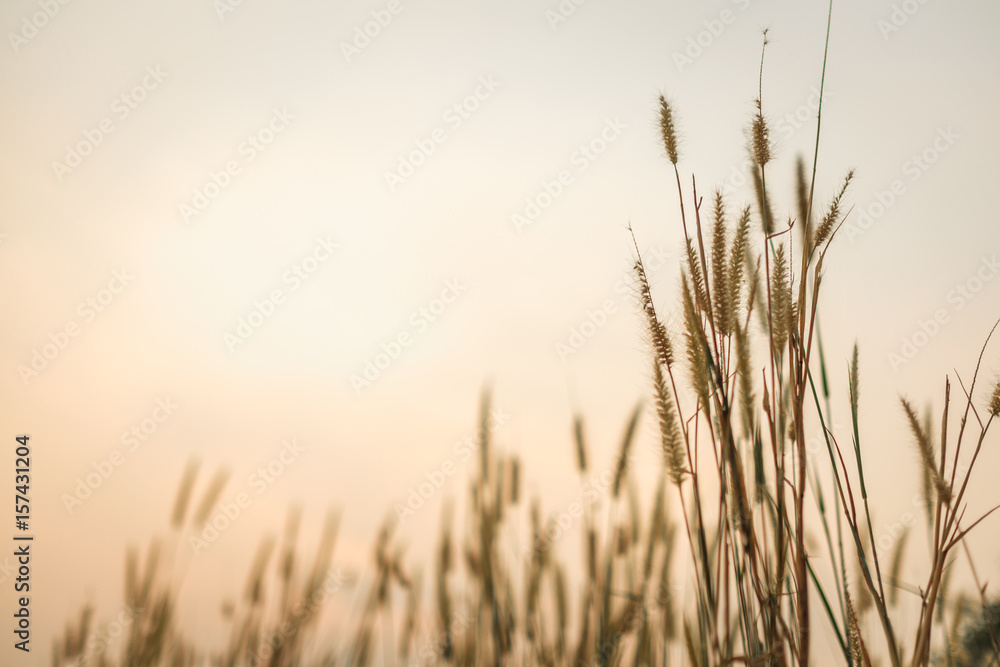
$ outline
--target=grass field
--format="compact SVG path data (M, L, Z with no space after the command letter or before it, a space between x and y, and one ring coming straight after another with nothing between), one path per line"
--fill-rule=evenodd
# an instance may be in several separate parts
M212 655L186 640L184 620L175 614L182 571L175 550L203 528L226 483L220 476L199 487L197 466L190 465L178 489L168 540L127 552L125 600L113 638L101 611L88 608L72 621L54 649L54 665L493 665L810 665L979 665L1000 663L1000 605L990 599L964 539L968 531L984 528L995 508L967 505L969 486L990 482L976 464L982 448L998 445L990 427L1000 413L1000 384L989 384L992 331L983 333L984 347L956 361L961 374L942 379L934 411L920 411L902 396L894 419L906 430L919 461L923 519L896 536L888 553L876 547L868 485L880 483L864 470L869 443L858 424L864 407L864 350L823 350L819 314L824 274L838 268L835 248L839 229L851 212L851 170L835 183L816 182L822 112L816 122L816 154L797 163L795 202L777 207L770 186L775 148L765 100L758 96L746 133L757 200L740 206L684 171L684 147L674 102L660 96L656 110L669 179L686 245L678 270L681 290L673 299L654 292L635 241L635 317L642 323L649 360L649 391L627 418L605 489L588 488L586 501L567 508L584 532L576 564L563 563L553 545L560 531L559 517L543 513L539 499L523 497L521 462L490 441L490 392L482 395L477 467L460 507L446 509L430 568L416 568L397 542L393 514L377 531L363 603L354 615L334 627L321 623L324 603L343 583L333 563L339 516L331 515L312 559L299 553L297 513L291 515L282 540L261 542L239 601L226 610L230 631L224 651ZM642 500L628 462L643 419L656 420L663 454L654 496ZM594 469L583 415L576 415L566 445L584 484ZM919 582L900 578L907 554L925 543L928 563ZM954 568L968 569L979 590L957 590L949 585ZM848 395L830 395L828 378L846 374ZM835 655L818 655L816 636L834 637ZM918 618L913 631L902 632L896 620L904 609ZM820 455L806 456L807 435L820 432ZM831 426L833 406L852 417L844 429ZM767 77L765 31L760 77ZM682 326L676 331L665 325L668 313ZM773 211L787 209L796 215L780 220Z

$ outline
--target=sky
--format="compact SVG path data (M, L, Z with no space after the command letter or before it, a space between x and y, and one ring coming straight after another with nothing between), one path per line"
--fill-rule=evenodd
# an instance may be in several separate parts
M627 277L634 258L630 224L664 313L675 309L680 231L676 191L657 129L657 95L671 99L681 128L681 174L695 174L703 194L722 186L733 209L752 200L744 178L745 131L759 87L776 143L772 178L779 219L791 214L795 157L812 156L827 7L821 3L735 1L687 2L512 2L183 0L167 3L9 1L0 8L0 79L7 98L0 109L0 304L8 319L0 334L0 414L11 453L3 465L12 479L15 436L30 434L34 660L46 658L50 641L88 601L111 614L120 606L126 548L166 534L175 490L189 459L201 460L200 490L218 469L231 471L223 501L244 493L253 501L206 550L177 546L187 563L185 614L210 637L219 622L216 601L238 595L255 546L264 532L279 534L290 506L303 507L303 540L314 542L327 507L343 514L335 561L360 576L381 519L450 461L456 471L399 530L416 563L428 564L443 498L463 496L467 467L459 443L475 434L480 393L489 387L496 410L496 442L523 460L525 491L558 508L578 494L571 437L572 415L584 414L595 460L611 462L628 413L649 391L648 358ZM912 511L919 463L897 403L899 394L940 410L945 375L969 381L982 343L1000 312L1000 236L994 198L1000 141L1000 53L993 35L1000 9L994 2L839 2L834 6L816 183L819 201L828 201L848 169L856 169L849 216L827 258L821 321L838 418L846 422L846 366L855 340L861 349L862 423L879 535ZM971 540L982 576L995 576L1000 566L995 519ZM646 419L633 465L647 491L655 480L654 420ZM985 473L1000 465L996 448L985 452L969 505L984 511L997 499ZM0 607L6 618L15 603L5 568ZM1000 370L995 344L984 357L984 382ZM762 82L758 80L763 29L769 30Z

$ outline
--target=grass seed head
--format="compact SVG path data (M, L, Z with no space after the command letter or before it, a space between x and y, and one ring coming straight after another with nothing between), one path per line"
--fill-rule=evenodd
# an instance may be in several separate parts
M906 399L901 397L900 400L916 442L923 466L940 500L945 504L949 504L951 500L951 488L943 478L935 464L933 447L928 434L922 428L912 407Z
M820 246L831 238L841 220L843 209L843 199L852 180L854 175L854 170L849 170L845 177L840 189L831 202L827 211L819 225L816 231L814 243L816 247Z
M770 129L763 115L761 100L757 99L755 103L757 110L753 118L751 126L751 152L755 163L762 168L772 159L772 146L770 134Z
M772 316L773 338L776 351L780 352L785 346L792 322L791 309L791 289L789 283L789 266L787 260L786 248L784 244L780 244L774 253L771 284L772 296Z
M662 449L666 467L672 482L679 487L688 471L685 465L685 452L683 438L678 422L677 413L668 390L660 364L654 362L654 383L656 410L658 415Z
M660 112L660 126L661 136L668 158L672 164L677 165L679 158L677 137L673 113L670 103L669 103L662 94L659 98Z
M753 169L752 173L754 189L759 213L761 218L762 229L765 235L771 235L774 231L774 216L771 207L771 200L765 190L764 181L762 177L762 170L757 169Z
M629 422L621 444L617 461L617 466L614 478L613 491L613 497L617 499L620 492L621 486L627 467L630 449L635 435L642 408L641 402L635 408Z
M799 226L800 230L803 235L803 252L808 256L813 246L813 228L810 210L810 186L806 176L806 169L803 156L801 154L797 157L796 166L796 195L798 208Z
M728 232L725 215L725 204L721 190L717 190L713 198L713 221L711 255L712 281L712 288L715 310L714 314L716 327L722 335L729 335L732 331L732 326L734 321L733 312L732 294L730 290L729 271L730 267L727 261Z
M669 368L673 362L673 353L672 344L666 328L656 313L647 276L641 258L635 261L634 268L638 284L640 306L646 319L648 332L654 353L660 363Z
M1000 417L1000 377L995 382L988 406L989 413L994 417Z

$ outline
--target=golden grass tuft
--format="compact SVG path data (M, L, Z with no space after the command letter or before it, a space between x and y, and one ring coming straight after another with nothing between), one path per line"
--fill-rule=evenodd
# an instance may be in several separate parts
M814 246L814 229L813 222L810 212L809 189L809 183L807 179L805 161L801 153L796 160L796 174L795 181L797 208L797 223L802 237L803 253L808 256Z
M734 319L731 284L729 277L730 264L727 260L728 240L725 207L721 190L716 190L713 199L713 216L711 255L711 290L715 307L714 314L716 328L724 335L731 333Z
M674 355L671 340L665 326L657 316L646 272L640 257L636 259L634 266L639 292L640 307L646 320L647 330L657 362L668 368L673 364Z
M771 281L771 307L773 346L777 352L784 351L793 323L791 291L789 269L789 263L787 259L786 248L784 244L778 244L773 253L773 259Z
M929 435L924 430L920 424L916 414L909 402L901 396L900 401L908 420L910 428L915 440L924 470L937 494L937 496L944 504L951 503L952 491L948 484L942 476L936 466L933 448Z
M814 243L816 247L820 247L831 238L835 230L842 220L843 214L842 207L843 203L843 199L854 176L854 170L850 170L845 177L841 187L831 202L827 211L816 230Z
M772 143L770 129L766 120L763 115L761 99L755 99L756 112L753 117L751 127L751 153L754 161L757 166L762 168L772 160Z
M662 94L659 98L659 119L661 139L668 158L671 163L676 165L679 160L677 135L672 108L670 104Z
M624 478L628 465L630 450L633 442L635 438L636 430L642 410L642 405L640 402L635 408L629 421L621 443L618 455L616 459L616 470L615 470L612 496L616 499L618 498L622 482Z
M660 364L654 362L654 386L656 407L659 423L662 450L668 474L675 485L680 486L687 472L685 461L685 453L683 437L678 424L676 411L672 398L669 394Z
M993 417L1000 417L1000 379L995 381L988 405L989 414Z
M761 170L755 169L752 172L753 183L758 211L761 221L763 233L768 236L774 233L774 216L771 207L771 203L766 194L764 181Z
M871 661L861 635L858 619L849 591L845 590L845 596L848 614L848 633L850 641L851 653L852 660L855 665L863 665L867 667L871 667Z
M735 331L740 327L739 318L744 286L746 279L746 257L749 251L750 219L750 209L747 205L742 211L737 223L730 250L726 275L727 283L724 289L727 294L727 307L729 318L719 329L724 336ZM753 306L751 297L748 308Z

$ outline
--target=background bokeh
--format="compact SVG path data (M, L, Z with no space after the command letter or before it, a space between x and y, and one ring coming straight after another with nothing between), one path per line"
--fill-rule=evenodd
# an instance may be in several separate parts
M220 641L220 601L238 595L259 535L279 532L290 505L304 507L303 540L313 543L328 505L344 512L335 561L360 578L381 519L447 461L457 472L400 528L415 566L429 563L442 499L462 496L468 465L455 445L475 433L480 390L489 385L498 412L497 443L522 457L526 491L556 509L578 496L570 427L574 412L585 414L594 460L609 466L630 408L648 392L647 356L626 278L633 258L630 222L665 313L674 308L680 228L673 177L657 136L656 97L662 91L674 102L683 139L682 174L696 173L703 194L724 183L733 207L753 200L744 178L745 129L757 92L762 29L769 28L762 92L778 148L771 174L780 220L791 214L794 156L812 153L826 16L822 2L548 2L183 0L172 2L13 0L0 6L1 50L0 197L0 409L1 437L32 436L33 644L39 664L66 620L88 601L112 615L120 607L125 547L164 534L181 471L192 456L204 463L198 490L220 466L233 472L222 500L246 490L254 502L210 547L189 558L180 611L192 634L210 644ZM1000 312L997 207L1000 92L999 6L985 2L907 2L839 2L834 10L817 181L819 203L828 199L849 167L857 168L849 219L828 256L821 319L837 414L846 425L846 363L855 338L861 347L862 423L879 536L914 508L918 464L896 396L940 404L945 373L969 381L981 343ZM982 577L995 579L1000 562L995 518L971 540ZM996 450L985 452L969 505L978 513L997 501L992 475L1000 463ZM633 461L644 489L649 489L657 461L649 419ZM250 479L292 440L303 449L270 483ZM77 505L66 500L118 450L121 464ZM2 616L9 619L14 599L8 565L0 571ZM589 320L598 322L578 350L573 335ZM996 345L984 361L987 380L1000 365ZM14 486L12 445L1 469ZM349 611L353 588L347 587L335 602ZM14 660L5 641L0 662Z

